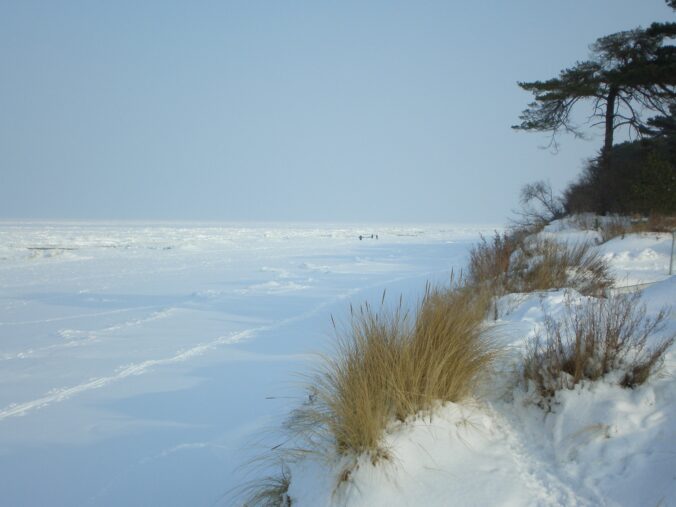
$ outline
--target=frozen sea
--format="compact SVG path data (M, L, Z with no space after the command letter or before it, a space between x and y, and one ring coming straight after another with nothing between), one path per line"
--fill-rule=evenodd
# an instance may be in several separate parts
M467 225L265 225L141 223L0 222L0 504L9 506L150 505L229 505L229 491L245 478L241 465L281 438L275 431L287 413L303 397L298 375L310 370L315 352L329 350L332 334L331 317L345 321L351 304L379 300L385 288L390 297L415 302L427 281L442 283L465 264L468 250L481 234L491 233L495 226Z

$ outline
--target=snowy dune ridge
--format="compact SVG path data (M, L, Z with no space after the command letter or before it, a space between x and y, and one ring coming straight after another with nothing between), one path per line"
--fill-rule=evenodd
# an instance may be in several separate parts
M388 426L381 445L389 457L374 463L369 456L338 455L330 448L316 449L317 454L279 453L282 483L281 505L304 506L485 506L659 506L676 505L676 392L674 347L666 353L663 367L644 384L628 390L619 386L619 376L611 374L596 382L584 381L570 390L560 390L544 408L538 394L518 381L520 365L532 338L544 328L546 318L561 318L568 306L594 300L569 288L528 294L508 294L497 301L495 322L487 322L505 351L489 384L483 387L482 397L461 403L446 403L434 410ZM676 303L676 276L667 275L673 235L662 233L643 233L617 237L595 248L608 263L616 283L610 294L639 290L649 318ZM598 232L584 230L574 222L565 220L552 223L537 236L571 244L601 241ZM664 329L648 338L649 348L676 334L676 317L672 311Z

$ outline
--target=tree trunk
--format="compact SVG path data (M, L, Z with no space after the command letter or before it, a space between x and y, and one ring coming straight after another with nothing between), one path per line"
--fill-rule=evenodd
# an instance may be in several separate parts
M599 167L600 171L598 183L599 187L599 202L600 208L598 211L603 214L611 211L611 202L612 168L611 156L613 144L614 124L615 107L618 91L615 87L610 87L606 101L605 124L605 130L604 143L601 154Z

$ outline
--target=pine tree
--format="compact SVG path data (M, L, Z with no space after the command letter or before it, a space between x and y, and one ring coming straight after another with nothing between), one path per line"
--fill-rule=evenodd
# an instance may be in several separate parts
M604 142L599 156L600 178L609 178L611 171L611 157L615 129L625 127L640 137L645 134L649 125L645 117L646 113L652 112L662 116L669 116L669 107L676 102L676 48L672 45L664 44L665 40L676 37L676 23L654 23L649 27L620 32L600 38L591 47L591 56L589 60L578 63L572 67L561 71L558 77L545 81L519 82L519 87L534 94L534 102L530 103L520 116L521 123L512 127L518 130L552 132L551 145L557 148L557 134L567 132L579 137L584 137L584 129L573 122L572 113L583 101L591 104L592 112L588 126L602 125L604 129ZM600 196L602 209L607 207L606 197Z

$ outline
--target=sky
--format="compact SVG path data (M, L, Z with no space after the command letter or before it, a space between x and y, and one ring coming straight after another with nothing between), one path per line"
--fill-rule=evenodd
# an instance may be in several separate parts
M663 0L577 0L553 2L539 0L429 1L117 1L113 2L0 0L0 219L49 219L361 222L504 222L518 202L518 191L525 183L547 179L557 191L575 178L586 159L594 155L602 143L598 129L588 141L563 136L558 154L542 148L548 136L511 130L531 98L515 82L550 78L589 55L588 45L602 35L675 18Z

